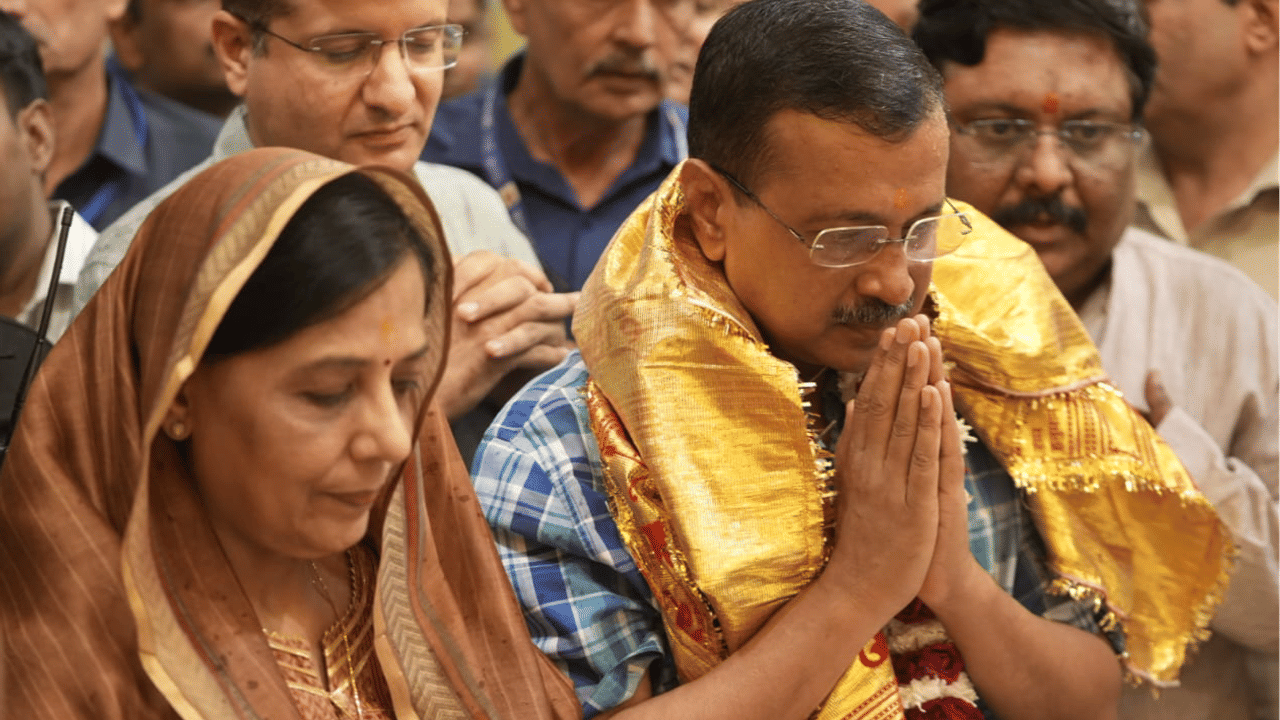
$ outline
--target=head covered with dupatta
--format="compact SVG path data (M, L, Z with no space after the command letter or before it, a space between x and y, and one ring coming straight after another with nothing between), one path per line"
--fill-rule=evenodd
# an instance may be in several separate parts
M301 151L273 148L239 154L200 173L159 207L140 230L126 258L50 354L31 390L0 480L7 500L0 504L0 659L0 707L20 718L299 718L254 611L222 550L180 444L161 431L167 410L196 368L233 302L299 208L317 191L339 178L357 173L373 181L397 205L429 248L425 269L425 376L409 456L392 474L372 512L366 539L379 553L374 602L374 643L398 717L575 718L580 714L568 680L532 644L446 423L430 401L447 355L452 266L435 210L415 180L386 168L358 168Z

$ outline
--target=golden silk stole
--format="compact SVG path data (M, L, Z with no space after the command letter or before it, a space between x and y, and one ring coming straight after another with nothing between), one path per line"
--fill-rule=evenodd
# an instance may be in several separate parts
M794 367L772 356L748 314L732 294L719 267L705 260L690 233L677 168L658 191L621 227L583 290L573 328L592 378L587 395L592 425L606 468L608 490L620 533L655 594L682 681L697 679L746 642L773 614L820 573L828 555L825 459L809 433L805 402ZM1127 646L1124 666L1131 675L1163 686L1174 682L1188 647L1207 635L1206 626L1225 589L1231 554L1227 533L1168 447L1108 384L1091 341L1028 247L968 207L975 225L961 255L935 260L932 297L959 410L1024 492L1047 547L1055 591L1105 604L1109 624L1123 619ZM883 634L872 637L818 714L821 719L902 717Z

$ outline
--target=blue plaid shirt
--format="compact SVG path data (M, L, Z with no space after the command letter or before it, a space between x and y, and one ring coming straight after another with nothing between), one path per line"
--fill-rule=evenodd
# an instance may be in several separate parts
M630 698L652 664L655 675L654 692L669 690L678 683L660 615L648 587L623 542L609 510L600 453L591 430L584 395L588 372L578 353L574 353L520 391L500 413L482 441L472 468L474 486L523 609L535 644L571 677L588 719ZM1009 476L980 442L968 445L966 487L972 497L969 508L970 544L975 557L995 579L1031 611L1097 633L1091 606L1044 594L1048 575L1042 542Z

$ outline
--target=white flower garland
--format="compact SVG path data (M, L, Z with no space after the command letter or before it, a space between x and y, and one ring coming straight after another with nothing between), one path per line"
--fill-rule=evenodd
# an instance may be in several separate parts
M935 619L911 624L903 623L896 619L891 619L885 630L891 654L902 654L915 651L927 646L950 640L941 622Z
M949 683L944 679L933 677L916 679L906 686L899 685L898 690L904 709L922 708L925 703L932 700L948 697L962 699L972 704L976 705L978 699L976 691L968 677L967 673L962 673L955 682Z
M948 697L962 699L973 705L977 704L978 696L966 671L961 671L955 681L951 682L939 677L916 678L906 685L898 684L898 690L904 709L921 708L929 701ZM896 656L917 651L931 645L951 642L941 622L935 619L908 624L892 618L884 630L891 654Z

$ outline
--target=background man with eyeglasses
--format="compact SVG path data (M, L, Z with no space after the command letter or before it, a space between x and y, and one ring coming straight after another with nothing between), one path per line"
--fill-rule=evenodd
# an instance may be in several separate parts
M462 40L458 27L446 25L447 0L285 0L269 3L252 0L223 0L223 9L213 18L212 39L231 89L244 100L225 122L212 155L203 163L141 203L103 233L83 269L76 291L77 308L82 307L122 258L137 228L156 205L201 169L225 157L258 146L292 146L355 164L376 163L414 172L436 205L455 259L455 313L449 360L438 396L452 421L486 425L488 420L464 417L508 375L552 365L566 355L564 321L572 312L576 296L552 293L526 238L511 223L497 194L467 172L417 161L430 129L442 87L444 70L456 57Z
M1111 380L1144 412L1218 510L1240 550L1230 592L1212 624L1214 634L1183 673L1183 687L1165 691L1158 701L1143 689L1126 691L1121 708L1122 718L1221 720L1276 717L1277 589L1277 392L1277 310L1275 301L1237 269L1220 260L1127 226L1133 216L1137 139L1133 137L1152 86L1155 59L1136 5L1129 0L1077 0L1065 4L1034 0L992 0L978 4L953 0L925 0L915 38L942 73L953 122L948 188L1031 245L1096 342Z
M945 198L949 134L940 78L899 27L861 0L751 0L728 12L712 29L698 59L690 98L690 156L623 225L585 285L573 328L580 350L517 393L490 428L473 464L473 481L535 641L574 682L588 718L880 719L905 718L1113 718L1122 677L1116 656L1122 642L1130 669L1162 680L1176 673L1184 643L1225 568L1226 535L1167 447L1122 399L1101 387L1096 353L1037 259L989 219ZM1115 513L1150 516L1169 497L1183 498L1162 523L1118 524ZM1204 566L1197 579L1167 572L1179 563ZM962 440L957 407L981 439ZM1182 618L1157 630L1148 620Z

